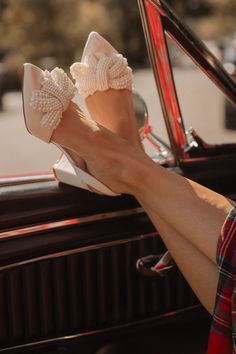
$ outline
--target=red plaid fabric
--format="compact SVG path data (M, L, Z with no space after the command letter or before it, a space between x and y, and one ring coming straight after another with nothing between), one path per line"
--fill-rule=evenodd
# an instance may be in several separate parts
M217 254L217 262L219 269L219 281L217 290L215 307L209 341L207 354L236 354L236 206L230 212L224 223L218 245Z

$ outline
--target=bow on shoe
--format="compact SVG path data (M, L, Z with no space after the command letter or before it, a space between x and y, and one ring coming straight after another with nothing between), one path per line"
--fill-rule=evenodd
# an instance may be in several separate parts
M76 86L80 95L81 95L85 98L90 95L97 91L105 91L110 88L118 90L121 89L127 89L131 90L132 86L132 69L128 66L127 59L120 54L115 54L111 56L104 54L98 58L93 54L92 54L85 57L84 62L74 63L71 67L71 73L73 77L76 81Z
M43 115L40 121L41 126L52 130L56 129L60 122L62 117L63 112L66 110L69 104L75 93L75 88L73 83L62 69L56 67L50 72L47 70L43 72L43 77L40 90L34 90L32 93L31 101L30 103L33 108L43 113Z

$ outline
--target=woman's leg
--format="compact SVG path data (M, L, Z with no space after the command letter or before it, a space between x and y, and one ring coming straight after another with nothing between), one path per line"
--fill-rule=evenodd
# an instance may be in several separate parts
M112 133L95 122L87 122L77 114L75 109L65 113L68 119L63 119L53 136L53 140L68 147L85 159L89 171L115 191L133 194L141 203L150 215L154 224L160 231L163 238L180 268L201 300L210 311L212 311L217 280L217 270L214 264L215 260L216 246L222 224L232 204L223 197L214 192L169 171L154 163L139 149L133 147L125 140ZM111 119L117 120L120 116L119 111L112 114ZM119 103L121 107L124 103L123 98ZM108 104L107 99L104 104Z
M65 113L68 119L63 119L53 136L54 141L73 150L86 161L89 171L115 191L134 195L143 205L153 210L168 224L215 263L216 247L221 228L226 216L234 203L222 196L194 182L172 172L155 163L139 149L135 148L126 140L122 139L98 124L77 118L82 115L73 110Z
M144 205L145 210L160 234L162 239L169 250L178 267L194 292L200 301L207 310L212 314L214 308L216 292L218 281L218 270L215 264L192 244L181 236L182 235L177 232L165 222L152 210Z
M209 312L213 312L215 300L216 289L218 281L218 271L214 263L212 262L195 247L190 242L186 240L177 232L164 221L148 206L144 204L143 206L145 210L158 230L165 244L170 251L178 266L203 305L207 308ZM142 149L137 131L135 116L129 92L124 92L109 90L107 93L99 92L87 98L86 102L90 112L94 119L101 124L115 133L131 142L137 149ZM120 100L122 96L123 105L120 105ZM105 101L107 104L103 105Z
M177 175L157 165L150 167L146 166L141 172L148 175L148 179L146 183L141 185L135 182L132 183L133 193L142 205L153 210L169 225L179 233L188 241L193 245L214 263L216 263L216 256L217 244L223 223L228 213L234 204L224 197L192 181Z
M162 222L166 221L167 224L173 228L207 256L211 261L215 263L216 248L222 224L228 212L232 205L223 197L195 183L167 171L165 174L166 182L153 179L153 191L158 184L163 194L162 199L159 198L159 193L155 201L162 214ZM110 90L103 92L97 92L86 99L86 103L92 116L96 121L115 133L132 143L137 149L141 150L141 146L136 124L135 113L133 108L131 91L125 90ZM147 191L140 196L139 200L146 210L156 209L152 206L152 196L147 197ZM146 175L141 183L145 184L151 178L151 172ZM159 166L156 167L157 172L164 170ZM173 192L176 196L174 200L173 196ZM152 189L148 192L152 194ZM187 203L191 206L190 209Z

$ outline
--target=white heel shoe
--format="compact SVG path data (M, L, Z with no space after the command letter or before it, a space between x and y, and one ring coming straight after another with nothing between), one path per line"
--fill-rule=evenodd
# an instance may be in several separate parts
M72 166L72 165L64 153L60 157L53 166L53 173L55 177L56 180L63 183L68 184L72 186L84 189L88 189L87 185L84 185L84 184L81 179L77 176Z
M114 47L100 35L96 32L91 32L88 38L82 57L81 62L74 63L70 68L72 77L75 79L78 92L84 99L98 91L105 91L109 89L121 90L124 89L132 90L132 82L133 80L132 69L128 66L127 59L117 52Z
M86 43L82 56L81 62L74 63L70 68L71 74L75 80L78 93L85 99L97 91L105 91L110 88L118 90L127 89L131 91L132 89L132 83L133 79L132 70L128 65L127 60L120 54L116 50L109 42L96 32L91 32ZM70 162L64 154L53 166L54 175L59 181L76 186L76 179L75 174L70 165Z
M53 132L60 123L64 111L68 108L69 104L75 93L75 88L72 82L62 69L56 68L51 72L47 71L43 71L39 68L31 64L25 63L24 68L23 95L23 108L26 128L31 134L48 143L50 143ZM78 167L74 162L67 151L65 151L62 147L57 145L64 153L69 161L74 173L76 182L73 184L79 187L90 190L91 187L103 194L111 196L117 195L102 183L92 176Z

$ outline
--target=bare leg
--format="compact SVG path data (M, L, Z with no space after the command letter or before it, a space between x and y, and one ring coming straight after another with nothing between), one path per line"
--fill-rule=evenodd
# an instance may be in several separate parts
M147 185L137 187L136 194L141 203L155 210L162 219L166 221L169 225L183 236L187 240L191 243L214 263L216 262L216 250L221 228L225 219L233 204L224 197L194 182L163 169L157 165L152 168L153 172L149 177ZM159 198L153 198L153 191Z
M186 240L177 232L165 222L154 212L147 208L143 205L153 223L157 228L166 246L169 250L180 270L202 304L211 313L213 313L216 292L218 280L218 272L217 268L213 262L209 260L209 258L204 255L194 246L190 242Z
M186 240L176 231L164 221L147 205L143 202L143 206L160 233L165 243L185 277L200 300L207 309L212 313L214 308L216 290L218 279L218 272L216 267L213 262L188 241ZM95 120L111 130L115 133L130 141L135 147L140 148L140 141L138 135L134 134L137 130L133 108L129 91L122 92L110 90L105 92L99 92L87 98L86 102L91 114ZM123 103L121 105L121 96Z
M221 227L226 216L232 205L227 199L216 193L193 182L169 172L162 168L156 164L156 173L163 173L163 178L159 181L152 177L153 183L153 190L158 184L163 195L158 204L159 196L155 200L158 207L162 214L162 222L166 221L170 227L168 212L168 205L170 209L172 227L208 257L211 261L215 263L216 248L220 232ZM140 149L140 141L137 132L135 117L132 101L131 92L127 90L109 90L104 92L98 92L86 99L87 105L94 119L120 136L128 140L138 149ZM146 201L147 190L139 198L140 202L144 205L146 210L151 210L153 202L151 197L150 202ZM151 174L147 172L146 180L151 180ZM174 191L176 197L173 201L171 190ZM199 226L202 231L200 235L198 231ZM192 213L194 208L197 213ZM187 203L191 206L189 209ZM198 226L196 231L194 229Z
M180 268L194 290L208 310L212 312L217 282L217 269L214 263L216 246L221 226L227 213L233 205L223 197L193 182L172 173L154 163L141 151L132 147L127 141L122 139L95 123L85 121L74 106L64 113L67 119L63 119L53 136L53 140L67 147L84 158L92 174L118 192L127 192L137 197L151 217L154 224L160 231L163 238ZM96 154L99 150L99 163ZM210 235L211 240L207 241Z

